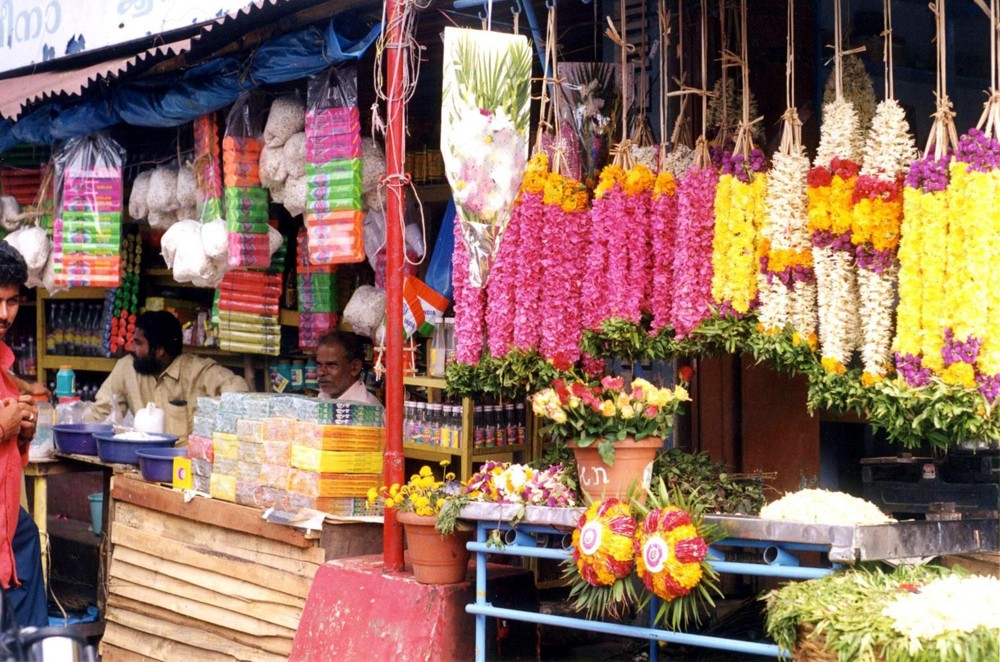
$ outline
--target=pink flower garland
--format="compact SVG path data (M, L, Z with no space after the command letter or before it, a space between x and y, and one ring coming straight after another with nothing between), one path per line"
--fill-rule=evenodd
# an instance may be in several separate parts
M625 319L637 324L641 321L642 313L650 309L649 302L652 292L652 267L651 238L649 233L643 229L649 221L652 205L651 192L647 190L637 194L625 196L625 213L616 224L619 233L618 240L627 251L627 270L623 273L616 269L611 283L615 287L616 297L616 307L615 316Z
M609 242L614 233L615 220L614 206L608 198L619 195L618 205L623 205L624 194L617 185L608 197L595 199L590 214L590 240L585 261L586 268L581 290L582 321L584 328L596 330L604 320L612 316L611 294L612 290L609 270Z
M516 277L518 257L520 253L519 243L521 238L520 227L524 219L521 215L513 213L506 229L502 235L496 258L491 268L486 288L486 307L485 318L487 333L487 341L490 353L495 358L503 357L510 351L514 338Z
M547 221L542 232L543 250L541 261L546 285L544 289L544 302L539 307L542 312L540 351L546 358L554 359L558 357L574 362L580 358L579 344L582 336L580 289L578 285L585 260L584 254L590 214L587 210L567 212L557 205L546 205Z
M674 254L674 299L672 313L672 324L678 338L684 338L710 315L712 302L711 292L712 272L711 260L714 225L714 199L719 176L714 168L692 169L678 185L676 246Z
M453 256L453 286L455 302L455 312L456 358L458 362L473 365L478 363L483 349L485 293L485 289L473 287L469 282L469 256L462 236L460 220L456 217L454 227L455 242Z
M528 350L537 348L540 340L540 327L539 322L543 275L541 269L543 251L542 242L542 229L544 225L544 209L541 192L533 193L522 191L521 196L513 211L511 223L516 225L507 229L516 231L519 254L515 255L516 265L516 272L514 297L515 305L513 335L513 345L522 349Z
M671 311L674 292L674 252L676 245L677 195L664 193L654 199L652 210L653 233L652 238L653 267L652 288L650 306L653 317L652 326L653 330L660 330L669 325L671 321Z

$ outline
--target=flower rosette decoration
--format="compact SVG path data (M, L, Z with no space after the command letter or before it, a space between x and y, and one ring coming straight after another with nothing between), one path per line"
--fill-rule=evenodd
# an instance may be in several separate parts
M470 258L468 277L471 286L479 288L486 283L489 270L507 225L527 161L530 100L531 57L527 39L522 36L447 27L445 33L441 141L446 176L451 186L464 241Z
M672 304L672 326L678 339L684 339L712 314L712 263L716 192L720 176L704 153L679 183L677 189L677 216L673 265L674 297ZM698 151L705 152L704 139L699 139Z
M757 296L758 251L760 240L760 230L763 225L765 208L766 178L764 174L766 160L761 150L753 148L746 154L725 152L722 157L722 167L715 198L715 222L712 249L712 298L723 311L744 315L749 312Z
M637 574L648 590L661 599L668 601L687 595L700 583L703 575L701 563L707 554L708 546L691 523L690 516L684 511L675 507L654 510L647 514L638 528L635 540L635 553Z
M891 348L893 336L894 298L898 272L897 254L903 215L903 181L906 171L916 152L915 144L902 108L895 99L888 99L878 104L865 147L863 164L853 192L853 216L851 240L854 247L859 301L861 356L864 368L863 382L868 385L881 380L891 366Z
M570 598L577 610L586 611L588 616L603 615L613 616L621 614L625 609L638 601L630 576L634 567L634 537L638 526L628 503L618 499L610 498L593 502L581 516L572 534L573 554L565 561L563 575L571 584Z
M676 244L677 182L674 175L664 169L656 177L653 190L652 217L652 290L649 304L652 314L652 328L658 331L670 325L673 296L675 286L673 253Z
M813 168L807 175L808 214L813 256L813 264L817 285L819 340L823 365L829 372L844 373L857 344L860 332L859 305L856 279L854 273L854 255L851 237L853 218L853 192L859 169L855 155L858 139L858 116L852 104L841 98L825 105L820 141Z

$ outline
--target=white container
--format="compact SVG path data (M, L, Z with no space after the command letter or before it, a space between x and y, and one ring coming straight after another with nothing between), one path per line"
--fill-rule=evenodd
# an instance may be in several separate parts
M162 434L164 431L165 417L164 410L157 407L151 401L146 407L135 412L134 421L134 429L138 431L154 434Z

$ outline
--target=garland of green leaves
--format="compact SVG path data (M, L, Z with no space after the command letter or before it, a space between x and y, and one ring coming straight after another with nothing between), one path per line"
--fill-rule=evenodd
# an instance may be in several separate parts
M852 367L844 374L830 373L822 366L818 352L789 332L769 334L760 331L752 318L713 317L705 321L685 339L677 340L669 327L658 333L650 332L647 320L640 324L618 319L606 320L598 331L586 331L581 342L583 353L596 358L617 358L634 363L685 357L747 352L759 363L767 362L783 372L807 377L809 384L807 404L810 411L823 410L858 413L877 429L884 430L892 442L908 448L918 447L926 443L943 448L963 442L1000 441L1000 413L977 390L935 382L918 389L911 388L894 376L870 385L863 384L861 366ZM479 397L483 395L503 400L520 400L550 384L561 372L537 353L515 350L501 358L483 357L478 365L452 364L447 369L449 395L453 397Z

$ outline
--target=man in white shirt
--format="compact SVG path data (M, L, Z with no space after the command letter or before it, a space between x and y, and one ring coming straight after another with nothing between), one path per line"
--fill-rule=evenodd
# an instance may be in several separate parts
M363 365L363 351L356 335L337 332L332 332L319 339L316 356L317 372L317 379L320 391L318 398L356 401L364 404L382 406L378 398L371 394L359 379Z

